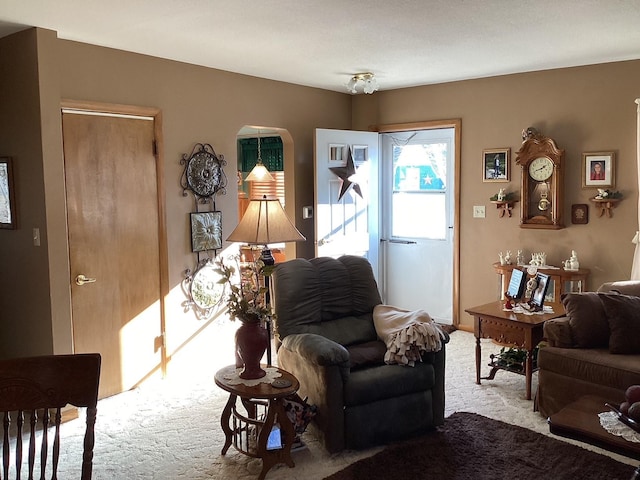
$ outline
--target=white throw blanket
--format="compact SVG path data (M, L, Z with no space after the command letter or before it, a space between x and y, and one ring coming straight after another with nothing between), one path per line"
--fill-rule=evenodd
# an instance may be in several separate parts
M408 311L390 305L377 305L373 312L373 318L378 337L386 344L387 350L384 360L387 364L395 363L414 367L416 361L421 361L421 353L428 352L436 352L442 349L442 339L446 338L439 325L433 321L427 312L423 310Z

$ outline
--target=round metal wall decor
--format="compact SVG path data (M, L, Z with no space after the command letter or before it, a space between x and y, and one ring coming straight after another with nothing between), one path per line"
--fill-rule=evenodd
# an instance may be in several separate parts
M186 190L190 189L197 197L206 198L212 197L220 191L224 191L226 184L226 177L222 168L227 163L222 155L218 156L209 144L197 144L192 152L189 156L184 155L181 163L186 164L183 179L182 186L186 196Z
M202 310L207 310L213 308L224 298L225 285L220 283L219 284L220 276L216 271L214 264L210 261L205 261L199 265L197 269L192 276L189 291L193 303Z

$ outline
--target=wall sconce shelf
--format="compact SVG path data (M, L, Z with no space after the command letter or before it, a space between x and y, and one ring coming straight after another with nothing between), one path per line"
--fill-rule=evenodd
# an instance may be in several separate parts
M515 203L519 200L511 200L507 201L503 200L504 201L491 200L491 203L495 204L497 209L499 210L499 217L502 218L507 214L508 218L512 216L512 210Z
M591 198L590 201L594 203L596 208L599 209L599 218L606 214L607 217L610 218L614 215L612 211L622 199L620 198L601 199L595 198Z

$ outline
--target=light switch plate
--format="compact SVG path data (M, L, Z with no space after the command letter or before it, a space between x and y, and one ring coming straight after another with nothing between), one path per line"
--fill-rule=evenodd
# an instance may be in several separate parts
M304 206L303 209L303 219L308 219L313 218L313 206Z
M485 218L485 206L483 205L478 205L473 207L473 217L476 218Z

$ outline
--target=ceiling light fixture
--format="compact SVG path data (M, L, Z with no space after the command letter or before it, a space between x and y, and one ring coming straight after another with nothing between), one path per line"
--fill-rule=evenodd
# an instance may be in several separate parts
M245 180L246 181L272 182L276 180L275 179L264 165L262 161L261 155L260 136L260 131L258 131L257 144L258 153L257 158L257 162L255 166Z
M371 94L378 90L379 86L374 74L370 72L360 73L353 75L347 85L347 88L351 94L357 94L360 87L365 94Z

